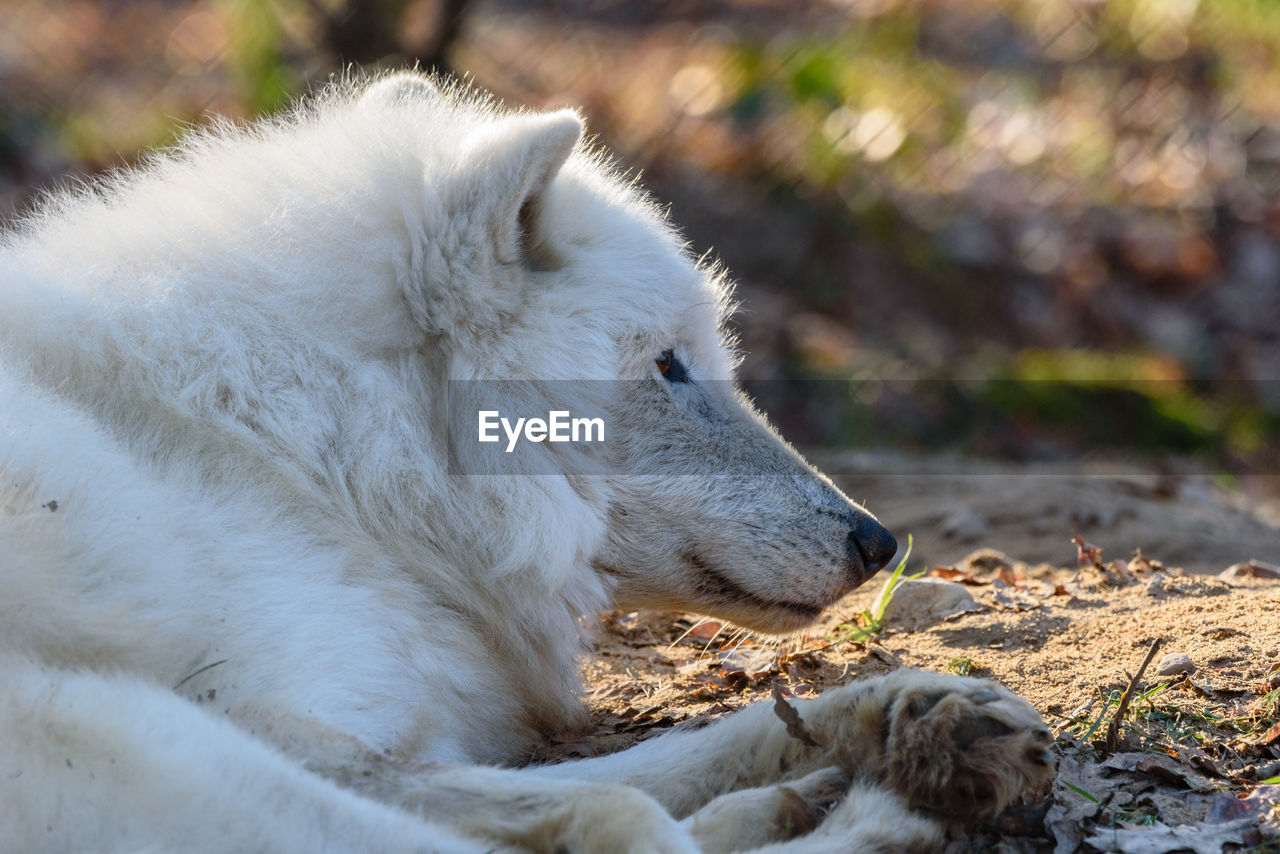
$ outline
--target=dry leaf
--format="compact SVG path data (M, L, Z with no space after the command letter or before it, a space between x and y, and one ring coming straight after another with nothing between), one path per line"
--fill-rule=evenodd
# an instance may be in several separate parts
M754 681L777 671L778 657L774 650L762 649L754 650L734 650L720 655L721 673L742 672Z
M1053 786L1053 805L1047 813L1045 823L1056 841L1054 854L1070 854L1077 850L1084 836L1086 823L1092 821L1101 808L1101 800L1113 787L1097 765L1081 763L1069 756L1063 756L1059 762L1058 776Z
M798 712L787 702L779 688L775 685L773 689L774 701L774 712L783 722L789 736L798 740L809 747L820 747L819 743L811 736Z
M687 636L701 640L711 640L722 630L723 624L713 620L707 620L695 626L688 631Z
M928 577L934 577L965 584L978 586L988 584L989 582L977 578L971 573L967 572L951 567L936 567L928 573Z
M1024 579L1012 566L1000 566L995 569L992 575L992 579L997 579L1009 585L1014 586L1018 585Z
M1190 851L1196 854L1221 854L1226 844L1243 845L1258 835L1256 818L1246 818L1222 824L1181 825L1170 827L1157 822L1152 827L1138 828L1116 827L1099 829L1085 841L1103 851L1114 851L1126 854L1168 854L1175 851Z
M1077 562L1080 567L1094 567L1100 570L1103 568L1100 559L1103 549L1086 542L1081 535L1076 535L1071 539L1077 548Z
M1161 781L1199 791L1208 792L1217 790L1218 786L1214 781L1166 755L1141 753L1117 753L1102 762L1101 767L1108 769L1142 773Z
M1256 560L1251 560L1244 563L1235 564L1222 571L1218 577L1225 579L1243 578L1264 579L1280 579L1280 566L1275 565Z

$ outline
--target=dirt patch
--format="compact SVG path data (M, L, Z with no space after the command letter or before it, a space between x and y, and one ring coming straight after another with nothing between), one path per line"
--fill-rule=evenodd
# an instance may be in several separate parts
M884 584L878 580L843 599L820 625L803 635L781 640L755 637L719 623L678 614L610 613L586 674L596 732L548 747L552 757L606 753L673 726L695 726L767 697L775 685L799 697L906 665L997 679L1034 703L1054 731L1060 755L1059 779L1052 790L1013 808L992 826L953 830L948 852L1000 850L1031 852L1280 850L1280 764L1280 582L1266 569L1237 571L1231 579L1189 574L1143 556L1107 561L1086 548L1071 566L1028 565L987 549L949 566L931 568L931 576L963 586L977 606L911 632L901 614L877 620L875 601ZM1136 686L1108 746L1107 733L1125 690L1155 641L1161 646Z

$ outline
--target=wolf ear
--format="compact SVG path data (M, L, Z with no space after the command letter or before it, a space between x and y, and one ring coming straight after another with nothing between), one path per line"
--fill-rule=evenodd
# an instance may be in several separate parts
M388 75L371 84L360 97L360 103L377 103L408 106L442 98L441 92L432 79L423 74L406 71Z
M474 156L484 173L481 215L486 219L492 237L495 260L507 264L523 263L536 269L554 266L554 260L543 242L540 223L545 192L574 150L583 134L583 122L574 111L563 110L554 113L522 115L509 118L487 132L475 143Z

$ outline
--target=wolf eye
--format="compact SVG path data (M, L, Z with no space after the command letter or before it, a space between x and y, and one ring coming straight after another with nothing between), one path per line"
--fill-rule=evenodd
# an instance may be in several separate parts
M686 383L690 382L690 378L684 365L675 356L672 350L666 350L654 361L662 376L670 382Z

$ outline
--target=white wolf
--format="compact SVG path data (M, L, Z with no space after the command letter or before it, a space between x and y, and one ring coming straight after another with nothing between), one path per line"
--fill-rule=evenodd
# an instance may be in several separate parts
M721 278L694 263L655 207L584 147L578 115L518 113L412 74L368 83L343 83L288 117L249 128L196 133L176 152L40 206L0 246L0 850L7 852L491 851L606 852L909 850L937 844L939 816L985 816L1047 778L1047 732L1031 707L996 684L904 671L795 704L809 735L793 738L767 705L599 759L514 769L541 736L581 720L575 663L590 616L612 605L701 611L772 633L800 628L893 556L889 533L792 452L732 390L733 358L721 333L727 298ZM619 475L455 474L442 409L449 380L627 380L603 384ZM554 471L560 446L537 446Z

